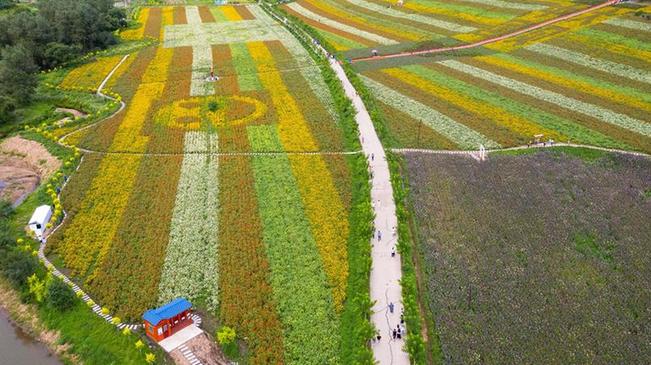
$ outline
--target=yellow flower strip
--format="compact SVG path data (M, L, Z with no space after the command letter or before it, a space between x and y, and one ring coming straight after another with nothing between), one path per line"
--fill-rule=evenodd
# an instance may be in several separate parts
M238 21L243 20L241 16L233 6L221 6L220 9L226 18L230 21Z
M272 99L278 118L278 129L280 138L285 150L295 152L318 151L319 148L314 139L297 103L287 89L283 81L279 71L275 66L274 60L270 52L264 43L260 42L247 42L249 52L257 67L258 71L258 76L264 87L269 93Z
M385 33L379 35L387 35L391 38L404 39L412 41L420 40L424 38L424 34L420 34L409 32L404 29L397 29L393 27L388 27L375 23L371 23L365 19L358 17L351 13L345 12L335 7L328 5L324 1L306 0L306 2L314 7L319 9L326 14L324 16L329 18L352 26L356 26L355 23L363 25L371 29Z
M465 95L427 81L422 78L402 69L396 68L383 70L382 72L438 98L476 114L478 119L487 119L494 122L524 136L532 136L538 134L544 134L558 140L560 139L561 135L554 131L543 128L538 125L520 117L512 114L501 108L479 101L474 100Z
M160 32L159 39L162 40L164 39L165 26L170 25L174 25L174 7L168 7L170 6L166 7L163 7L161 10L162 19Z
M136 175L143 155L107 155L100 164L98 172L85 196L78 213L67 229L61 252L67 266L71 268L76 275L88 275L87 280L91 282L97 273L91 271L100 268L116 233L136 180ZM109 150L118 151L145 152L149 138L140 134L153 103L162 96L165 84L160 82L148 83L143 82L139 86L129 105ZM159 48L154 58L143 75L143 81L166 75L171 61L172 49Z
M349 228L347 214L326 163L321 156L306 157L302 156L288 156L298 184L311 226L313 236L317 244L330 286L332 290L336 311L342 310L345 295L348 275L347 242ZM285 150L294 151L314 151L318 149L317 144L310 132L300 109L285 85L278 70L274 66L274 59L265 44L261 42L252 42L247 44L251 55L258 66L258 75L263 85L270 95L278 116L278 131L281 142Z
M404 8L414 11L414 12L446 16L453 20L463 20L472 22L478 24L496 26L505 22L502 20L493 18L479 17L471 14L460 12L450 9L446 9L435 7L436 6L429 7L405 1Z
M332 176L322 156L310 156L290 155L289 159L292 167L293 173L296 178L306 212L311 223L312 233L318 247L333 295L334 306L338 313L342 310L346 294L348 272L347 241L349 233L348 216L335 185Z
M103 80L118 63L119 63L123 56L113 56L109 57L101 58L76 68L69 72L61 83L60 86L64 88L70 88L79 87L97 89Z
M554 73L542 71L533 67L524 65L508 60L509 56L500 57L496 56L481 56L474 59L489 64L530 76L569 88L574 89L598 96L607 100L612 100L632 107L651 112L651 105L640 100L621 93L596 87L586 82L576 79L566 78Z
M120 37L125 40L138 40L143 39L145 26L147 23L149 15L149 8L141 8L137 20L139 24L139 27L134 29L129 29L120 33Z
M86 279L89 283L95 275L93 268L101 266L100 262L109 250L113 239L121 222L121 217L128 202L141 158L140 156L107 155L102 160L97 171L97 175L92 182L77 213L66 230L65 234L58 251L64 260L66 267L71 269L74 275L84 276L89 275Z

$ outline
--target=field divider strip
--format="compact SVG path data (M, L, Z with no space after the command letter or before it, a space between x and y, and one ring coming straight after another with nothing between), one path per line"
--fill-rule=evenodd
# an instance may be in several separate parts
M583 148L627 155L651 158L651 154L641 152L622 150L589 145L569 143L555 143L536 144L510 147L509 148L491 149L486 149L485 152L490 154L490 153L521 150L532 149L540 149L558 147L564 147ZM391 148L391 152L403 154L410 153L437 154L460 155L467 155L472 156L478 154L478 151L472 150L437 150L427 149L405 148Z

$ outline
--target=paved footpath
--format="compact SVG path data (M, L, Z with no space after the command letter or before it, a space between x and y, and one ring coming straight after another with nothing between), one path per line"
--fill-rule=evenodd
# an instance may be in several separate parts
M375 359L379 364L394 365L409 364L409 355L403 350L404 340L393 340L392 331L400 322L400 318L403 306L400 282L402 273L400 256L396 250L395 257L391 257L392 250L397 243L397 230L394 235L394 230L397 225L396 210L391 183L389 169L384 150L375 130L370 117L361 99L348 79L342 67L336 60L330 59L330 64L343 84L346 94L351 100L357 112L355 117L360 134L360 141L368 161L372 178L371 198L375 214L375 222L376 232L371 241L372 249L372 265L370 277L370 297L375 302L371 319L381 336L381 340L373 342L372 347ZM394 306L392 314L389 309L390 302ZM382 235L380 239L378 233Z

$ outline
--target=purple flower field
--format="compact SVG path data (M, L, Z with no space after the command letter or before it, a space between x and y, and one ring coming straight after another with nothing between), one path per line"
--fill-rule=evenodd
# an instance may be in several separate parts
M642 364L651 360L651 160L613 155L585 159L559 152L547 151L517 156L509 155L491 155L487 161L480 164L470 158L456 156L409 154L405 157L409 173L410 197L416 223L427 304L434 316L445 362L455 364Z

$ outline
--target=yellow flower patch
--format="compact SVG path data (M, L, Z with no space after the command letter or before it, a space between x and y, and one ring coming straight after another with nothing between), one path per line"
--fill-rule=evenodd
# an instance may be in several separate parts
M120 33L120 37L125 40L139 40L144 38L144 30L146 25L149 18L149 8L141 8L137 20L139 24L138 28L129 29Z
M59 86L68 89L77 87L97 89L103 80L118 63L119 63L123 56L113 56L99 59L76 68L69 72Z
M76 275L86 275L89 282L93 280L111 246L112 241L118 229L135 183L142 155L106 155L99 166L97 174L86 194L79 210L72 221L60 246L60 252L66 262L66 266L71 268ZM141 83L132 99L114 137L110 150L116 151L144 152L149 138L141 134L145 121L153 103L161 97L165 83ZM156 55L142 77L152 79L154 73L162 73L162 78L166 77L169 65L168 54L171 50L159 48Z
M220 7L221 11L227 19L229 21L236 21L243 20L241 16L233 6L224 6Z
M317 244L329 284L332 290L335 309L339 312L343 307L343 301L345 300L348 274L347 241L349 231L347 214L330 172L325 162L321 156L305 156L291 155L289 158L293 173L296 178L306 212L311 225L312 234Z
M246 125L264 116L267 111L267 106L259 100L248 96L234 95L222 97L197 97L179 100L165 106L158 112L155 118L156 122L167 126L171 128L176 128L186 130L200 130L204 123L217 127ZM250 105L254 111L242 117L228 120L227 114L231 109L236 108L240 109ZM221 105L214 111L209 110L207 104L212 101L216 102Z
M427 81L405 70L395 68L391 69L383 70L384 73L437 97L445 101L476 114L478 119L488 119L515 132L525 136L532 136L538 134L544 134L558 140L562 136L554 131L542 128L538 125L520 117L512 114L503 109L478 101L476 101L454 91Z
M278 130L281 141L286 151L318 151L318 146L314 139L297 103L286 87L278 69L275 67L274 60L271 54L264 43L260 42L251 42L246 44L252 57L255 62L258 69L258 76L263 86L270 94L278 119Z
M637 108L651 112L651 105L636 98L633 98L624 94L615 92L594 86L578 79L572 79L563 77L556 74L539 70L535 68L523 65L493 56L482 56L475 59L493 65L550 82L559 85L572 89L583 91L587 93L601 97L607 100L612 100Z

